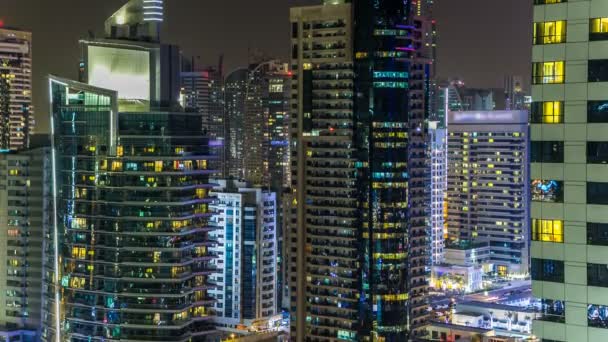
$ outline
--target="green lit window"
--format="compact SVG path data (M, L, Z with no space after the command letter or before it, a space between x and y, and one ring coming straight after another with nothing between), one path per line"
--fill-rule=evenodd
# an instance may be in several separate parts
M403 89L407 88L407 82L374 82L373 84L374 88L403 88Z
M384 71L375 71L374 74L374 78L408 78L408 73L406 72L385 71Z
M603 18L596 18L590 19L589 34L589 40L591 41L604 40L608 40L608 17Z
M564 61L552 61L550 62L539 62L533 63L533 84L555 84L564 83L565 75L565 65Z
M561 21L539 22L534 24L534 28L533 33L534 37L533 44L549 44L564 43L566 40L566 21L562 20Z

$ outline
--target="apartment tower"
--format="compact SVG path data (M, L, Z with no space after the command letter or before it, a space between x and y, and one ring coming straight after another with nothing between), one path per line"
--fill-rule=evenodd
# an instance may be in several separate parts
M543 317L533 323L533 333L543 340L562 341L602 341L608 339L608 239L608 154L606 133L608 129L608 100L606 90L608 86L608 1L589 1L537 0L534 4L534 31L532 53L531 160L532 234L531 260L532 288L534 296L542 299Z
M425 120L428 113L430 68L430 36L425 35L431 25L421 14L423 4L398 1L356 1L330 0L319 6L291 8L292 38L292 68L294 75L292 86L292 194L286 233L290 304L292 315L291 333L293 341L328 340L370 341L374 340L401 341L423 335L428 314L426 301L429 254L427 242L428 216L428 194L425 184L426 170Z
M14 29L0 27L0 83L0 150L17 150L27 148L29 144L29 137L34 128L34 114L32 104L32 37L30 32Z

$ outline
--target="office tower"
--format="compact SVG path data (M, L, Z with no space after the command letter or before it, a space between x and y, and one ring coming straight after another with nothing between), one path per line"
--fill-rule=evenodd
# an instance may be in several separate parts
M208 167L213 155L208 139L201 132L202 118L199 114L179 111L175 78L175 56L164 54L177 50L154 41L148 36L131 36L116 41L122 20L117 19L117 29L112 29L111 39L84 41L83 73L90 82L104 83L95 77L97 71L110 71L117 83L109 83L110 89L50 76L54 217L47 250L53 265L45 276L51 280L43 338L50 341L130 340L149 341L205 341L215 332L211 319L213 301L206 292L213 286L207 278L214 270L209 249L213 244L207 233L214 229L210 222L209 174L216 172ZM146 10L154 0L132 1L126 5L129 13ZM125 20L130 32L147 26L147 15L139 21Z
M207 222L209 217L208 176L208 144L200 132L201 117L195 113L162 112L117 112L117 92L52 77L51 81L53 134L56 217L53 228L56 271L60 278L56 279L57 295L61 292L61 309L57 308L61 315L48 332L48 340L60 327L66 339L78 341L91 337L116 339L181 341L186 338L200 340L213 330L208 321L211 303L206 291L212 286L206 278L213 270L207 232L212 229Z
M291 73L288 69L288 65L278 60L270 60L250 67L247 89L247 95L245 108L243 141L244 177L255 185L268 187L279 194L283 188L288 186L290 167L289 134L289 101Z
M243 153L244 149L244 127L245 105L247 93L247 85L249 72L248 68L238 68L227 75L224 81L224 101L227 132L226 143L228 176L238 179L244 179L244 170L243 163L244 157Z
M331 0L320 6L291 8L293 89L292 96L292 179L293 213L287 222L288 260L290 271L289 288L292 316L291 336L297 341L338 339L356 341L376 340L401 341L423 335L428 314L426 300L429 257L427 236L428 222L427 208L425 127L430 71L425 33L431 25L424 18L415 16L415 3L399 1L371 2Z
M519 76L506 76L505 79L504 92L505 90L505 110L525 110L526 108L525 93L523 87L523 77Z
M218 160L212 162L212 168L218 170L218 175L224 176L227 171L227 164L226 157L230 142L227 141L227 120L224 114L224 95L222 74L220 68L208 67L201 70L197 70L192 66L193 70L181 71L181 86L180 101L183 108L187 111L199 112L202 117L202 124L201 128L204 134L209 137L218 148L219 156Z
M32 40L31 33L20 30L0 27L0 146L0 150L17 150L27 148L29 144L29 137L34 128L34 113L32 105Z
M608 303L605 299L608 292L608 271L606 253L608 187L606 157L606 111L608 107L605 89L607 80L608 52L603 48L608 38L607 31L608 3L601 1L536 1L534 8L534 39L532 67L531 146L532 235L531 260L533 296L542 298L543 318L534 322L533 333L541 339L560 341L600 341L608 339L606 307Z
M0 225L3 229L0 235L0 299L2 303L0 314L0 341L39 341L42 316L41 312L43 293L42 277L43 273L43 236L48 227L51 212L50 207L50 148L43 147L16 152L0 153L0 192Z
M278 312L277 302L278 298L277 275L278 277L277 212L276 193L251 187L246 182L227 180L212 180L216 185L211 193L218 199L210 206L214 213L213 222L219 228L210 234L210 238L217 241L217 246L211 247L209 251L219 257L214 261L217 271L212 274L210 280L218 286L208 292L215 300L215 321L220 328L236 328L243 325L257 330L264 330L269 328Z
M483 242L490 246L490 260L498 276L523 276L528 274L529 264L529 213L528 204L529 200L528 167L528 138L527 111L490 111L488 112L450 112L448 116L448 223L448 231L450 242L461 246Z
M445 222L447 199L447 152L447 131L440 122L434 121L429 121L428 135L430 179L430 204L430 224L431 232L430 236L431 256L431 263L434 265L442 263L444 256L444 228L446 228Z

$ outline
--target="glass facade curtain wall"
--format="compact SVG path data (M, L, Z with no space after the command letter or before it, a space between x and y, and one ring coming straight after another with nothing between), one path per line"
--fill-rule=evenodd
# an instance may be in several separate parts
M117 113L116 93L80 83L51 78L51 112L55 198L56 205L52 236L55 253L54 299L56 306L54 324L49 324L47 338L61 330L62 338L74 341L89 341L93 339L115 339L181 341L189 338L200 340L214 330L208 319L212 312L207 291L212 285L206 278L212 270L208 248L212 243L206 235L213 228L209 226L209 176L208 161L212 159L206 138L201 135L200 116L195 114L161 112Z

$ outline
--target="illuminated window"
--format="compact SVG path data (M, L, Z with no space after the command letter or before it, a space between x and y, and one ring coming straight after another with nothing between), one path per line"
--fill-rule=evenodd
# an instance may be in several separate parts
M87 251L85 247L73 247L72 250L72 257L78 259L85 259L86 257Z
M163 168L163 162L161 161L155 161L154 166L155 173L156 172L162 172Z
M117 148L117 156L123 156L124 152L124 149L122 145L118 145Z
M122 171L122 169L123 165L121 161L113 161L111 165L112 165L111 168L112 171Z
M74 277L70 279L70 283L69 283L71 288L84 288L86 284L86 278Z
M566 39L566 21L560 21L540 22L534 24L534 31L533 33L534 37L533 44L547 44L564 43Z
M10 171L9 169L9 175L15 176L20 174L19 170L15 169L11 169Z
M564 235L563 221L559 220L533 219L532 222L532 240L535 241L552 242L559 243L563 243Z
M367 57L368 55L368 53L366 52L358 52L355 54L355 58L358 59L362 59Z
M533 63L533 84L555 84L564 83L565 75L565 66L564 61L552 61L550 62L541 62Z
M608 18L590 18L589 35L589 40L591 41L604 40L608 39Z
M74 218L72 221L72 227L70 228L77 229L83 229L87 227L87 219L85 218Z
M534 0L534 4L536 5L553 4L564 3L568 1L566 0Z
M406 82L373 82L374 89L375 88L401 88L403 89L408 88L408 83Z
M269 87L269 92L272 93L279 93L283 92L283 84L270 84Z
M531 106L531 122L535 123L554 124L563 123L564 118L563 113L564 103L560 101L549 101L547 102L533 102Z

